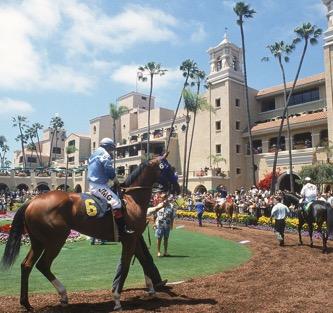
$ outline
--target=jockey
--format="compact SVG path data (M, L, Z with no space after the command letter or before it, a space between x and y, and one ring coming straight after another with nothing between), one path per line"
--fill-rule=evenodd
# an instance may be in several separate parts
M118 183L117 182L115 171L112 165L112 159L111 155L116 147L112 139L108 138L103 138L100 143L100 147L96 149L89 159L88 164L88 175L89 189L91 194L95 195L100 198L105 199L112 209L112 212L119 230L119 235L126 234L131 234L135 231L127 229L122 211L122 203L118 196L112 191L108 185L108 180L114 180L114 183Z
M301 196L302 196L304 200L303 203L303 208L308 208L310 203L316 200L317 196L317 186L311 183L311 179L310 177L306 177L305 180L306 184L303 187L301 191Z

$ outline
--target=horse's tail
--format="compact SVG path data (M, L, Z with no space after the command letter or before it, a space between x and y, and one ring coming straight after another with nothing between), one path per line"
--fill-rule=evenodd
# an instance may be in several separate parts
M328 206L327 213L327 224L328 236L332 236L333 234L333 209L330 204L326 205Z
M9 235L5 248L0 267L4 270L8 270L14 263L19 253L20 249L21 237L24 231L25 211L31 201L27 201L19 208L15 215L12 223Z

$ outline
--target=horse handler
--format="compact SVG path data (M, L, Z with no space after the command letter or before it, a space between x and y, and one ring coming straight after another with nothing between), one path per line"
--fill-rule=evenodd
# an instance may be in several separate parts
M285 224L286 226L285 220L287 216L290 212L288 207L280 202L282 200L280 196L275 196L273 201L274 205L271 212L271 216L270 220L272 224L273 217L275 219L274 230L275 233L280 244L280 246L284 246L284 238Z

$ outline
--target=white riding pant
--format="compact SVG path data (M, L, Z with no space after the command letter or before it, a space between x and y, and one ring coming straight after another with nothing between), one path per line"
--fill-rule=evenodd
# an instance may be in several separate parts
M112 191L108 185L103 185L97 184L90 182L89 185L89 189L91 194L95 195L98 197L106 199L107 202L111 205L112 209L120 209L122 205L121 201L117 195Z

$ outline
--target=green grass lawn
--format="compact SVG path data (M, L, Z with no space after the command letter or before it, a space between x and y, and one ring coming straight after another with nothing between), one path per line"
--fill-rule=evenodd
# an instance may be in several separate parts
M251 254L249 249L243 245L216 237L213 237L187 231L183 229L173 229L170 236L169 253L173 256L156 258L156 242L151 229L152 241L151 252L160 271L162 278L167 278L169 282L182 280L223 271L238 266L250 258ZM111 289L112 282L120 255L121 244L112 244L91 246L89 240L74 243L66 244L54 262L52 268L55 275L66 287L68 291L103 289ZM20 263L27 253L28 247L22 245L19 257L12 269L6 272L0 272L0 295L18 295L20 286ZM42 275L38 270L34 269L31 274L29 288L30 292L55 292L54 288ZM125 286L142 286L144 282L143 272L137 260L131 268ZM3 255L4 245L0 245L0 254Z

